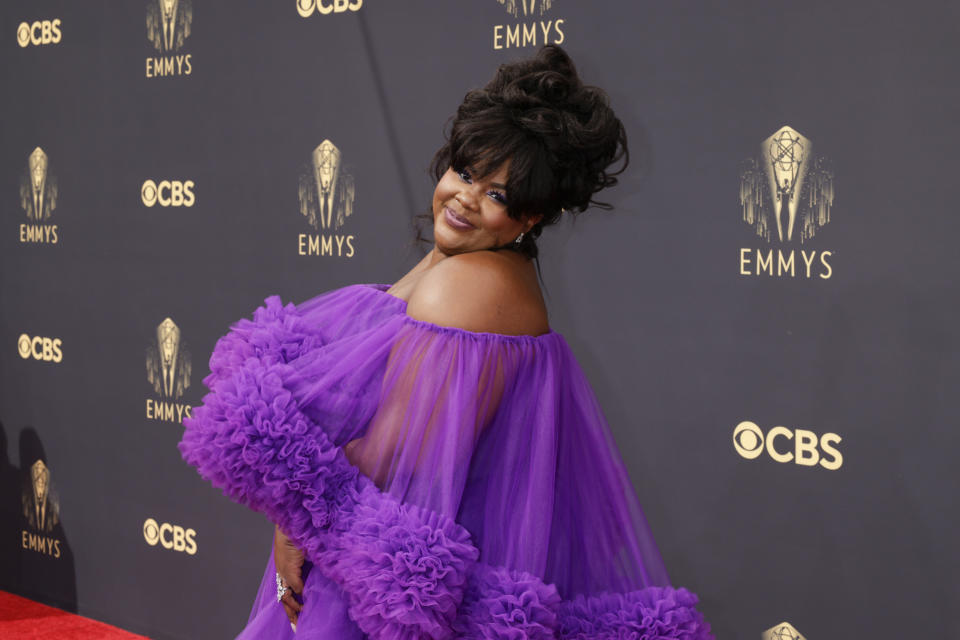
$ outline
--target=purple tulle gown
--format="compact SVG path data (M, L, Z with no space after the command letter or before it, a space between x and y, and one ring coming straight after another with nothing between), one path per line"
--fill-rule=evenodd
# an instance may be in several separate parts
M285 307L278 296L268 297L251 319L240 320L216 343L205 382L210 391L187 419L180 449L185 460L232 499L262 513L280 526L307 557L303 612L295 635L278 602L271 556L243 638L412 640L417 639L712 639L691 591L672 587L621 458L595 396L564 338L554 331L535 337L472 332L416 320L406 314L406 302L386 292L388 285L352 285Z

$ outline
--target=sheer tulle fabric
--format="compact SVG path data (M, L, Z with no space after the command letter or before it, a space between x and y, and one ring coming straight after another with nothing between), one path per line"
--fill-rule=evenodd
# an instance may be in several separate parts
M205 384L212 390L187 420L180 448L186 460L234 499L268 515L304 549L311 563L305 596L313 617L302 617L297 637L349 628L359 638L708 638L709 632L689 591L672 588L611 434L592 391L563 337L553 331L538 337L478 333L421 322L406 315L405 302L384 292L386 285L354 285L286 306L274 295L247 320L238 321L216 345ZM275 638L291 632L279 605L268 597L274 589L270 563L246 633L283 623Z

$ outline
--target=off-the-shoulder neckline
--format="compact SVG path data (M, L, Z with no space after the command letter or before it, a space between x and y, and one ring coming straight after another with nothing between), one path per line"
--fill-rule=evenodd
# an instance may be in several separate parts
M524 341L541 341L561 337L551 328L546 333L535 336L524 334L519 335L490 332L478 332L450 326L440 325L427 321L414 318L407 313L407 301L386 291L393 285L380 283L366 283L359 286L382 295L394 301L404 315L405 321L413 325L431 329L439 332L456 334L482 338L489 338Z

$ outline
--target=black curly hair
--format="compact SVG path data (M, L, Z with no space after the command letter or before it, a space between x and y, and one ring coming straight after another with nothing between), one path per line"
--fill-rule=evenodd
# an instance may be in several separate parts
M600 88L583 84L571 59L560 46L546 44L533 58L500 65L493 79L483 88L469 91L452 119L446 143L437 151L430 165L431 172L438 182L449 167L459 170L469 167L477 177L483 178L497 170L507 159L511 159L506 186L508 195L507 214L518 221L531 214L544 215L517 244L512 242L496 249L511 249L535 259L538 254L536 239L545 227L559 222L562 212L579 213L592 206L610 210L611 205L593 199L596 193L617 183L616 176L625 170L630 160L624 126L611 109L607 94ZM614 171L609 168L619 161L620 165Z

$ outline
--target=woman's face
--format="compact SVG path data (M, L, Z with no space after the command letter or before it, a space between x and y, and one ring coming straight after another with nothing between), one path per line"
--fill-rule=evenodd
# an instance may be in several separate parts
M470 167L460 170L448 169L436 186L433 200L434 234L436 248L444 254L449 255L492 248L513 242L521 232L527 231L541 216L517 220L508 216L507 211L508 194L505 187L509 168L509 160L490 175L477 179Z

